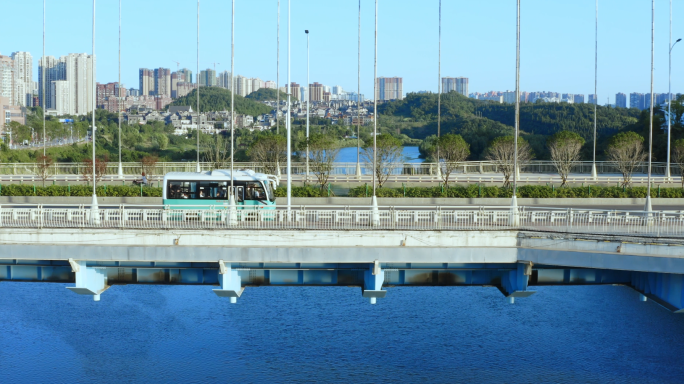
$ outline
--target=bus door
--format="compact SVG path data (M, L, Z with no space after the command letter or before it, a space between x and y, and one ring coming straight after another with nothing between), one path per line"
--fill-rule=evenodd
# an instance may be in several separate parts
M234 192L235 200L237 205L244 205L244 186L235 186Z

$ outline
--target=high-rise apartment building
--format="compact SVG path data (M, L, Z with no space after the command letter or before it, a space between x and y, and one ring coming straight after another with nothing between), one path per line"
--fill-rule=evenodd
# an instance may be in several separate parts
M155 89L155 76L153 70L144 68L139 68L139 87L140 95L145 96L154 95Z
M271 89L276 89L277 87L276 83L273 81L266 81L264 85L264 88Z
M193 72L190 70L186 68L184 68L177 71L178 73L182 73L184 76L185 82L193 83Z
M185 82L185 74L180 72L175 72L171 73L171 98L178 98L178 83Z
M511 104L516 102L516 98L515 95L516 95L515 91L507 91L503 93L503 102L506 103L511 103Z
M376 95L377 99L382 101L399 100L403 100L403 79L400 77L378 77L376 86L378 95Z
M252 87L251 92L255 92L262 88L264 88L264 81L258 78L253 78L252 81Z
M14 52L11 56L14 62L15 72L15 83L16 93L15 97L17 105L28 107L32 106L33 88L34 88L33 79L32 57L30 53L26 52Z
M336 85L332 87L332 94L336 95L340 95L344 93L342 86Z
M0 55L0 97L5 98L7 103L10 105L17 105L16 100L16 80L14 62L11 57Z
M72 101L70 95L70 89L69 82L65 80L52 81L53 82L50 88L51 92L50 97L50 104L52 107L48 110L54 111L58 115L63 115L70 114Z
M109 82L111 83L103 84L97 83L96 88L97 86L97 94L96 98L97 102L97 108L104 108L105 102L110 98L116 98L118 91L118 83L114 82Z
M462 77L442 77L442 92L447 93L453 91L455 91L467 97L468 95L468 78Z
M574 103L577 104L583 104L585 101L585 96L582 94L574 94L573 97Z
M623 93L617 93L615 97L615 106L618 108L627 108L627 98L625 94Z
M301 96L301 88L299 84L294 82L291 82L290 86L291 98L295 99L299 99Z
M244 77L245 76L238 75L235 79L236 94L244 97L248 95L252 92L252 79Z
M47 110L58 114L85 115L93 109L94 76L90 73L96 69L96 61L92 55L83 54L70 54L57 59L51 56L41 58L39 69L39 97L42 105L44 104ZM45 101L43 104L43 87L45 87ZM53 103L67 99L58 106ZM59 81L64 81L64 83L55 84ZM54 89L57 85L60 89Z
M597 99L596 94L589 94L588 99L588 103L591 104L598 104L598 103Z
M323 101L324 86L317 82L312 83L314 84L309 84L308 91L309 89L309 97L310 101L315 102L319 102Z
M630 108L637 108L641 110L642 110L646 109L646 105L645 96L643 93L630 93Z
M170 69L164 68L159 68L154 70L154 95L159 96L164 96L171 97L172 86L171 85L171 73Z
M228 71L224 71L218 74L218 86L229 90L232 88L231 85L231 73Z
M215 70L209 69L204 70L200 71L199 78L199 85L202 86L215 86L217 85L217 81L216 74Z
M66 80L66 63L61 59L63 58L58 59L52 56L42 57L39 66L38 75L39 79L38 93L40 104L40 106L44 106L45 109L49 109L53 108L51 95L53 94L52 86L54 81ZM45 96L45 101L43 101L43 93Z

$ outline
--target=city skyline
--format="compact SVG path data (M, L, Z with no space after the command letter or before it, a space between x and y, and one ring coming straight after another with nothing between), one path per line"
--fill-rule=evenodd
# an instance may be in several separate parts
M538 0L528 0L522 6L521 89L551 89L574 94L593 94L593 41L594 1L583 0L565 4L551 4ZM442 77L469 77L471 91L514 89L514 3L493 7L485 3L461 4L445 2L442 11L445 17L467 14L472 16L458 18L458 22L443 25ZM154 3L135 3L123 0L122 83L129 88L136 85L138 68L174 68L177 63L196 72L196 35L195 2L187 0L166 1L163 8ZM305 84L305 27L311 31L311 78L326 84L341 84L345 89L356 90L356 55L340 52L356 52L357 8L350 3L324 3L303 0L292 3L292 80ZM398 76L404 79L404 92L437 91L437 2L416 8L404 0L388 2L379 2L378 76ZM599 4L599 100L614 99L617 92L648 92L650 56L650 7L637 1L601 0ZM236 2L236 75L275 81L276 0L259 3ZM71 53L90 53L91 0L75 0L70 8L47 0L46 55L59 57ZM201 5L200 70L213 67L214 62L229 63L230 35L227 28L221 28L231 10L226 2L204 0ZM117 81L118 29L118 4L101 2L97 8L98 83ZM656 92L667 92L668 7L666 0L658 0L656 6ZM365 0L362 4L362 93L372 96L373 3ZM42 39L41 28L32 28L0 43L0 53L6 55L16 51L30 52L34 58L34 80ZM42 2L36 0L5 5L9 12L34 16L35 25L40 25ZM281 11L281 86L285 84L287 19ZM179 26L171 28L143 17L150 12L160 15L153 20L162 20L180 10L185 9ZM684 16L684 6L674 3L673 38L679 38L678 15ZM680 88L684 77L675 70L672 75L673 92ZM683 58L676 47L673 53L673 68ZM229 69L227 65L216 65L216 73ZM332 24L328 16L316 18L314 14L336 16ZM24 19L8 19L9 27ZM57 20L84 20L65 24ZM410 29L400 20L412 20ZM259 15L256 29L252 18ZM398 61L396 52L405 52ZM568 31L572 33L552 33L548 31ZM151 42L141 45L140 38Z

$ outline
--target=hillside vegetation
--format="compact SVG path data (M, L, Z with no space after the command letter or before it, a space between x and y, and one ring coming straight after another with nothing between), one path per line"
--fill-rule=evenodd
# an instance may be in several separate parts
M206 112L230 110L231 104L231 92L226 89L218 87L200 87L200 112ZM235 94L234 103L235 110L237 114L243 114L255 116L271 112L271 107L254 100L248 99ZM169 105L174 106L191 106L196 110L197 100L197 90L194 90L186 96L177 99Z
M246 98L256 101L276 101L277 99L278 91L274 89L266 88L262 88L258 90L247 95ZM287 93L280 91L280 100L287 100ZM293 96L294 99L298 99L297 98Z

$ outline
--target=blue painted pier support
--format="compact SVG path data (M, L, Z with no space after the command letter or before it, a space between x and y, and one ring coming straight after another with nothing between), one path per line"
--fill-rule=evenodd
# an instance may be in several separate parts
M516 269L506 272L503 274L500 288L502 292L506 297L509 303L514 304L516 296L522 298L531 296L533 294L537 291L529 291L528 288L529 279L532 274L532 268L533 264L530 262L519 262Z
M371 304L376 304L376 299L385 297L387 292L382 290L382 286L384 282L384 273L377 259L364 273L364 283L362 291L362 296L365 298L369 298Z

